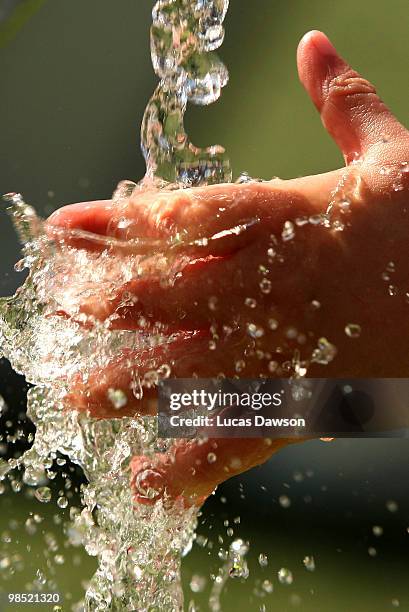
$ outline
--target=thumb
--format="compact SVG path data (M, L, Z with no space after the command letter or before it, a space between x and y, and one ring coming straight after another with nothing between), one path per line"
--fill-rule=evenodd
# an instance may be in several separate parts
M405 129L397 120L378 96L373 85L363 78L344 61L323 32L313 31L305 35L299 45L297 55L298 70L301 81L321 115L324 126L339 146L348 164L363 155L375 144L385 139L390 140L400 135Z

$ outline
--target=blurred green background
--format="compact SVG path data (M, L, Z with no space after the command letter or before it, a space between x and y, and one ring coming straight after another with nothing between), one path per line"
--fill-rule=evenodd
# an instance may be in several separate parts
M409 609L408 558L409 495L406 468L409 458L408 440L339 440L329 445L317 441L286 449L263 467L225 485L207 502L199 531L211 540L213 548L195 546L184 564L187 603L193 598L206 610L206 594L193 595L188 587L192 574L211 575L221 564L217 551L229 541L223 521L242 516L240 525L233 524L236 536L251 539L250 576L243 584L230 581L222 602L225 611L287 610L351 612ZM139 150L139 127L144 109L157 81L150 64L149 35L151 0L44 0L0 0L0 192L21 191L43 216L67 202L109 197L120 178L141 178L145 168ZM402 122L409 125L409 13L407 0L345 0L341 2L318 0L232 0L226 22L226 38L220 53L230 71L230 81L219 102L206 108L189 108L185 124L193 142L199 146L220 143L226 147L236 176L243 170L265 179L277 174L283 178L333 169L342 163L341 156L321 126L320 120L298 81L295 62L296 47L301 36L310 29L323 29L350 63L376 84L380 93ZM24 557L24 569L16 570L0 588L19 591L34 578L37 567L48 568L44 552L44 534L54 530L60 547L64 549L62 529L52 516L63 511L7 490L0 498L0 572L9 576L1 561L12 553ZM20 249L3 209L0 213L0 295L10 295L21 282L21 276L12 270ZM95 563L78 549L68 549L56 579L62 591L71 591L74 601L80 598L83 581L90 576ZM0 391L15 414L21 409L25 387L3 361L0 365ZM31 510L46 517L31 537L22 526ZM279 567L290 567L295 577L292 585L280 585L276 577ZM275 584L273 593L260 598L258 581L269 579ZM301 563L304 555L315 555L316 572L307 572ZM260 552L269 555L269 565L261 570L256 560ZM283 509L278 500L286 494L292 506ZM372 534L374 524L385 528L381 538ZM388 510L390 500L397 502L395 511Z

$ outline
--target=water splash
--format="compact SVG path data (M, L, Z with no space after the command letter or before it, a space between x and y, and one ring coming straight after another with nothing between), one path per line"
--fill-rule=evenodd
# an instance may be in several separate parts
M221 612L221 597L223 589L230 577L231 578L248 579L249 571L245 557L249 550L249 544L240 539L236 539L231 544L228 551L225 556L226 560L225 564L220 568L213 585L209 599L209 609L212 612Z
M34 387L28 394L28 414L37 429L34 445L22 458L0 465L0 480L12 468L25 467L24 483L36 488L38 499L48 502L47 477L53 460L62 453L81 466L88 481L82 492L83 509L68 530L70 539L83 543L89 554L98 557L99 567L78 610L100 611L109 610L183 610L183 598L180 579L181 553L189 548L196 521L196 510L165 506L160 499L153 507L135 506L130 486L130 461L137 455L150 456L158 451L155 417L123 417L128 400L121 389L110 387L106 393L119 417L97 420L78 410L68 409L66 400L77 377L89 378L93 371L104 368L122 351L134 351L167 341L158 329L148 335L140 331L115 330L78 311L79 296L97 300L101 294L112 295L130 279L141 277L141 266L152 271L152 248L156 249L153 263L158 277L170 282L178 272L179 259L157 249L157 244L134 241L131 251L119 261L109 252L116 238L86 237L106 247L104 253L71 248L64 244L64 229L56 245L45 233L42 221L18 193L6 195L16 230L23 245L23 257L17 268L29 270L28 279L14 297L0 300L0 350ZM213 52L223 43L223 24L229 0L160 0L154 7L151 34L152 62L160 82L146 109L141 130L142 149L146 160L146 178L138 185L129 180L121 182L112 198L119 214L135 193L158 192L159 188L180 188L231 181L230 165L222 146L198 149L190 141L182 124L188 103L207 104L216 101L228 79L227 69ZM212 610L220 609L220 592L229 577L247 578L248 570L244 558L248 546L238 540L228 553L228 561L215 581L210 604ZM236 237L261 220L245 219L241 225L201 239L204 246L211 240L224 240L227 232ZM335 347L322 338L314 355L317 363L329 363L335 354ZM130 392L141 397L146 383L136 371ZM265 334L265 329L250 321L247 333L255 342ZM291 242L296 234L294 225L289 220L283 229L282 242ZM127 240L128 218L116 219L122 241ZM264 277L260 282L261 295L269 295L272 283ZM258 305L254 297L248 297L245 305L252 311ZM176 236L169 247L177 247L185 237ZM237 182L244 184L252 180L244 173ZM278 322L270 318L269 329L277 330ZM240 359L235 367L240 373L246 364ZM279 364L271 359L270 371L275 373ZM169 441L158 449L165 452L173 441ZM321 224L322 217L305 222ZM275 253L271 247L267 256L273 260ZM213 300L209 305L210 310L218 306ZM78 408L72 398L69 408ZM333 199L340 200L338 191Z
M176 236L164 244L133 240L131 249L119 258L112 256L111 247L116 239L87 235L86 239L104 246L103 250L78 249L70 247L71 231L62 229L56 243L46 235L44 224L19 194L8 194L7 198L15 227L23 244L23 257L18 267L28 269L29 275L24 285L13 297L0 302L0 348L16 371L24 374L35 387L28 392L28 414L37 429L34 445L22 458L0 465L0 478L4 478L9 469L25 466L24 483L37 488L37 497L46 502L49 496L45 487L50 466L59 453L63 453L83 469L89 484L82 491L83 510L69 530L70 539L83 543L88 553L98 557L99 567L78 610L100 611L109 610L183 610L183 598L180 579L181 552L188 549L193 536L197 510L165 505L160 499L152 508L135 504L130 485L130 462L135 455L151 456L159 450L165 452L173 441L158 446L155 417L127 417L127 397L120 388L108 387L107 396L117 417L98 420L79 410L74 397L66 404L72 385L80 376L86 380L94 371L103 369L122 351L135 351L168 341L159 327L151 332L115 329L79 311L78 304L83 298L99 300L101 295L115 295L129 280L141 277L141 270L155 271L156 277L167 281L178 273L181 262L177 255L181 238ZM247 570L233 549L230 569L221 573L214 586L212 604L216 610L221 590L229 576L246 577ZM113 197L119 213L137 189L144 195L149 188L158 194L156 183L138 185L126 180L120 184ZM206 245L211 240L224 240L226 233L237 237L260 221L256 218L245 220L241 225L202 239L195 246ZM326 365L335 357L336 347L322 337L313 355L313 361ZM246 298L245 306L251 314L262 295L268 295L270 287L263 282L267 268L262 265L260 295ZM141 397L147 383L135 367L135 375L128 393ZM256 341L268 331L251 320L246 330L250 339ZM294 358L287 371L305 376L306 370L299 358ZM276 319L270 319L268 327L272 332L280 327ZM271 373L277 374L278 363L270 360ZM245 361L237 361L237 373L245 368ZM291 328L286 331L289 339L298 333ZM287 225L286 238L295 231ZM210 311L218 305L212 300L209 305ZM123 295L124 304L133 297ZM181 237L185 247L189 237Z
M157 426L155 417L120 417L124 402L118 408L118 418L94 419L87 414L76 410L74 399L68 410L65 399L77 375L87 376L98 366L106 365L121 350L142 345L147 339L133 332L116 332L94 322L92 326L55 314L62 307L57 298L63 294L57 290L71 265L80 265L71 258L87 257L82 263L93 282L104 281L104 276L115 277L110 258L103 259L60 244L59 249L42 233L42 222L18 194L7 196L14 224L24 244L21 267L29 268L28 280L14 297L3 301L0 306L0 348L16 371L25 374L27 380L36 385L28 391L27 412L37 430L33 446L20 458L1 466L1 480L11 469L25 467L24 483L36 488L35 497L46 504L52 494L45 484L53 461L61 452L82 468L89 484L81 492L84 508L68 531L69 538L83 543L88 553L99 558L99 566L78 609L91 611L116 610L183 610L183 595L180 582L181 553L191 542L196 522L196 509L186 509L176 506L166 508L161 500L153 508L134 503L130 482L130 460L136 455L149 455L157 451ZM63 497L58 501L64 508L68 501Z

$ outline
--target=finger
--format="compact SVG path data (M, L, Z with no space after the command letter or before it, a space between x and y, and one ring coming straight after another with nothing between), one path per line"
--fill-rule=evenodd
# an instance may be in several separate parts
M257 184L251 185L224 185L208 187L204 189L148 192L139 192L127 200L118 204L106 202L95 202L76 204L65 206L53 213L47 221L47 229L52 236L66 238L66 243L76 247L83 245L83 232L97 234L120 241L128 242L134 240L152 241L155 248L164 248L169 240L173 238L178 231L183 232L184 241L192 241L204 236L209 238L212 233L231 228L241 219L259 214L266 200L266 192L270 192L270 186ZM163 245L154 242L163 240ZM91 242L93 237L88 236Z
M76 263L71 264L72 253L63 257L60 273L54 280L55 289L53 296L62 311L72 315L79 312L104 320L112 315L112 326L129 329L139 328L139 319L187 330L208 327L214 318L227 324L234 314L235 305L243 306L245 298L253 297L262 302L267 298L260 291L259 265L270 268L269 251L273 234L280 242L285 221L318 213L328 205L329 194L338 180L337 172L323 176L290 181L287 188L273 184L233 185L217 186L217 190L201 190L198 197L193 193L160 195L161 205L154 201L146 206L134 203L123 214L143 225L149 219L150 227L142 230L151 235L155 230L158 237L168 222L182 233L184 228L204 232L206 240L194 245L190 243L159 252L153 247L149 256L120 252L124 257L116 260L118 265L113 267L103 260L90 261L88 268L98 267L99 286L93 287L85 273L76 279L76 291L67 292L67 279L72 278ZM49 219L50 227L62 228L67 227L93 232L92 215L97 229L113 225L106 222L108 205L84 205L66 206ZM237 270L242 270L247 279L244 285ZM314 201L314 192L318 193L322 200ZM209 300L218 306L209 307ZM133 298L123 300L125 295ZM124 241L125 246L133 241Z
M110 220L112 216L113 205L111 200L96 200L98 201L83 202L62 207L51 214L47 222L50 228L56 227L68 230L73 229L89 232L101 235L106 235Z
M134 457L131 463L132 478L131 485L136 503L152 504L162 497L166 503L181 503L184 507L200 506L220 483L268 460L273 453L298 440L286 439L235 438L237 439L215 439L186 441L182 439L176 443L169 453L156 455L153 459L142 456Z
M338 172L323 175L284 181L276 179L269 182L254 182L246 184L227 184L175 191L140 192L119 206L110 201L88 202L64 206L53 213L47 221L47 233L57 240L74 247L104 250L108 245L102 241L97 242L94 238L100 236L116 239L112 250L126 253L126 241L143 238L147 243L147 247L161 247L179 231L185 242L215 235L220 232L234 228L239 224L256 217L264 219L275 215L279 219L293 212L299 214L315 214L328 205L328 198L338 180ZM151 241L163 240L164 244L148 243ZM128 243L129 252L134 247Z
M331 42L322 32L312 31L304 36L298 48L297 59L300 80L320 113L324 126L337 143L348 163L362 156L375 144L385 139L389 140L403 133L404 128L397 120L378 96L373 85L351 68L345 60L340 57Z
M195 370L198 360L203 354L209 341L207 334L195 333L181 333L165 340L162 344L125 350L103 367L95 368L90 372L78 374L68 381L69 391L62 400L66 408L89 413L91 417L100 419L139 415L151 415L157 413L157 385L159 378L166 376L190 377Z
M121 351L106 364L75 375L65 382L69 390L63 399L65 408L89 413L94 418L115 418L126 416L157 414L157 387L160 379L169 377L181 379L204 378L213 378L218 376L233 377L239 372L249 378L279 376L270 369L270 362L276 364L290 360L294 353L293 347L285 343L285 337L276 351L272 339L270 351L262 354L254 350L254 342L244 330L236 329L227 336L218 338L217 345L211 333L205 330L188 332L182 332L150 341L146 339L145 343L150 345Z

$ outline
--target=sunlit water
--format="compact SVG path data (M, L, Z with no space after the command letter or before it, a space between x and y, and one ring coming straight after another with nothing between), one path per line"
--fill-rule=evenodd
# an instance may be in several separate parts
M215 145L202 150L191 143L184 129L183 120L188 102L200 105L207 105L217 100L228 80L228 70L214 52L222 43L224 38L223 22L228 8L228 0L159 0L153 10L153 24L151 30L151 51L153 68L161 80L146 109L141 128L141 145L146 160L148 177L158 177L182 187L227 182L231 181L230 165L222 146Z
M35 444L19 459L0 466L2 479L10 469L24 468L24 483L36 488L36 498L47 503L51 497L50 489L45 485L54 459L62 452L82 468L89 484L82 491L83 509L69 530L70 538L81 541L89 554L98 557L99 566L77 610L182 610L183 604L180 577L181 555L191 546L198 508L184 509L180 504L166 505L160 500L149 506L134 503L130 482L130 464L132 457L166 450L171 442L157 441L155 417L120 417L120 410L128 401L123 392L111 389L107 392L119 417L100 420L66 406L64 399L77 373L84 378L96 368L105 367L120 350L145 347L161 341L160 335L108 330L107 326L85 318L63 317L56 313L64 309L71 314L70 305L93 286L109 291L141 273L137 270L148 256L137 247L119 266L108 254L94 255L84 250L65 248L61 239L58 249L45 234L42 222L17 193L6 196L16 229L23 244L23 259L17 267L29 269L29 278L13 298L2 300L0 314L0 351L33 386L28 393L27 414L36 426ZM223 22L229 2L217 0L196 2L160 0L154 7L151 35L151 49L154 68L161 80L146 110L141 131L142 148L147 162L147 174L140 187L130 182L123 182L113 196L119 210L135 190L150 190L165 186L173 188L229 181L231 177L229 163L221 146L201 150L191 144L183 128L183 118L188 100L197 104L209 104L217 99L228 78L227 70L213 52L223 41ZM156 271L168 279L172 273L172 257L163 256L155 261ZM131 392L142 397L145 384L136 371ZM150 373L149 382L170 374L170 368L163 363L159 370ZM149 498L156 492L142 489L138 493ZM237 566L241 552L239 547L232 558ZM69 273L71 289L63 290ZM217 609L218 595L215 591L212 604ZM69 502L60 497L59 504L63 508Z
M115 240L86 235L87 242L98 244L96 251L68 247L63 238L72 239L73 233L62 229L57 241L46 235L42 221L18 194L8 194L7 199L16 229L23 244L23 258L17 268L30 270L28 279L12 298L2 300L0 307L0 350L17 372L22 373L33 386L28 393L28 414L37 429L33 446L23 457L0 466L2 478L11 469L24 468L24 483L36 488L36 497L45 503L50 500L50 490L45 485L53 460L62 452L82 468L88 481L82 492L83 511L76 516L68 535L72 540L82 542L89 554L98 557L99 567L76 610L147 610L170 611L184 609L180 578L181 556L191 546L197 518L197 508L184 508L181 503L168 504L162 498L152 505L135 504L130 486L132 457L140 455L149 456L168 449L173 441L158 440L156 417L120 417L128 399L122 391L111 387L106 394L119 418L95 419L66 400L76 376L86 380L93 372L106 366L122 351L133 351L167 342L159 327L152 332L115 330L79 311L76 304L85 297L90 300L103 293L113 294L131 279L150 274L171 284L185 262L177 246L189 244L189 236L174 236L164 243L136 240L130 246L121 242L127 229L124 216L122 238L114 244L127 250L120 262L109 253ZM141 141L147 167L146 177L139 185L129 181L122 182L112 197L117 210L117 227L121 228L121 215L131 197L172 189L228 182L232 179L230 165L222 146L198 149L189 140L182 124L187 103L208 104L217 100L228 78L227 69L213 52L223 43L223 22L228 6L227 0L161 0L154 6L151 36L152 61L160 82L146 109L141 132ZM284 243L293 239L296 231L305 224L328 227L336 231L342 231L354 190L359 186L359 171L353 168L346 173L324 215L285 223L280 240ZM229 578L246 578L248 574L245 558L249 545L237 539L226 554L224 566L215 580L209 604L214 611L220 610L220 594ZM161 363L141 377L135 364L130 364L134 372L130 393L139 398L162 377L171 376L170 364ZM336 347L322 337L312 357L314 361L324 364L332 360ZM294 355L292 366L295 379L305 376L306 366ZM244 219L242 225L226 230L237 236L260 220ZM158 492L141 487L138 495L153 499ZM292 576L284 568L279 581L290 583ZM260 293L269 293L268 280L263 280ZM237 182L245 184L253 180L243 174ZM255 339L260 331L256 325L250 330ZM132 295L123 295L123 304L132 299ZM63 508L67 501L61 498L58 504ZM217 237L205 236L206 242Z

